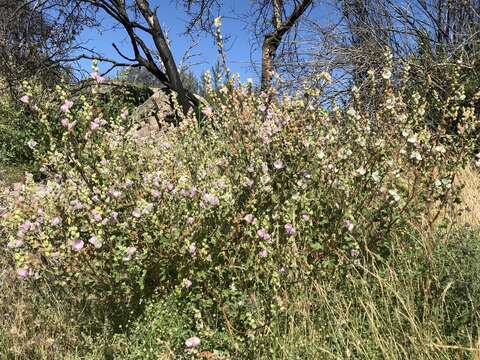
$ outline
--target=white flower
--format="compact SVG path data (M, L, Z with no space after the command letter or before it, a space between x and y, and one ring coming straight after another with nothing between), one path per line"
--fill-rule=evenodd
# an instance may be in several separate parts
M417 144L417 135L415 134L411 136L406 140L410 143L414 145Z
M253 214L247 214L244 218L243 217L244 221L248 223L249 224L250 224L254 223L255 219L255 218Z
M347 115L352 116L350 117L355 117L357 114L355 110L356 109L354 109L350 107L347 111Z
M122 109L120 116L124 121L127 117L128 117L129 113L128 109L124 108L125 109Z
M380 180L379 172L378 171L374 171L371 176L372 176L373 181L376 183L378 183Z
M131 246L127 248L125 252L125 256L123 257L123 261L128 262L126 261L130 261L133 256L137 251L137 248L135 246Z
M444 178L443 180L442 178L442 183L445 188L450 189L451 187L451 183L450 179L446 178Z
M433 149L437 152L444 154L446 151L445 147L443 145L439 145L437 146Z
M400 196L397 191L396 189L392 189L388 191L389 195L392 197L395 202L399 202L400 200Z
M274 164L275 169L279 170L283 168L284 166L283 160L279 159L275 161Z
M390 70L386 69L385 69L382 74L382 77L386 80L390 79L392 76L392 72Z
M416 159L414 160L420 161L422 160L422 156L421 155L418 151L414 151L414 153L413 151L410 157L412 159Z
M30 139L27 143L28 147L32 149L34 149L37 145L38 144L34 139Z
M354 226L353 222L350 220L348 219L344 221L344 224L348 231L351 232L353 230Z
M356 173L358 176L362 176L365 175L366 171L364 167L363 166L359 167L356 171Z

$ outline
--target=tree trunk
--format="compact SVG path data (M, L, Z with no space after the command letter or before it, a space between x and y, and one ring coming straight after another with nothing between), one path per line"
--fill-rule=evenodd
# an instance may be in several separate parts
M146 0L136 0L137 5L146 21L148 22L152 31L152 37L161 59L164 65L166 73L173 90L177 92L178 96L178 100L182 108L183 113L186 115L191 107L191 103L186 91L182 83L178 69L165 37L163 31L156 15L151 9L150 6ZM195 102L193 98L191 102Z
M273 10L272 23L274 28L273 32L269 33L265 35L262 47L262 60L261 83L261 88L265 90L269 87L272 79L272 73L274 69L274 61L276 57L276 53L284 35L290 30L304 13L312 4L314 0L303 0L296 5L289 17L282 21L282 18L283 2L282 0L273 0Z
M271 82L272 78L272 74L274 70L274 62L276 54L277 49L280 43L270 34L265 36L262 48L262 60L261 83L261 87L263 90L267 89Z

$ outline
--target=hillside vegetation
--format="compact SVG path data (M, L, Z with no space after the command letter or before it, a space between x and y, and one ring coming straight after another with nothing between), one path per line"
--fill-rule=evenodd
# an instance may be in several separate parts
M468 75L452 65L443 68L449 88L444 94L424 86L408 65L369 72L364 85L322 107L316 102L331 76L321 73L313 86L306 84L294 94L280 94L273 89L260 91L233 78L214 91L206 75L206 103L198 114L178 115L177 127L165 121L156 135L138 141L130 135L132 101L102 98L97 83L85 95L75 96L68 84L46 93L40 86L24 85L21 105L4 102L12 117L33 124L17 153L30 159L30 169L18 185L6 185L2 197L6 213L1 217L0 358L13 359L480 359L479 327L480 305L480 254L478 204L478 92L468 84ZM8 148L10 160L16 149Z

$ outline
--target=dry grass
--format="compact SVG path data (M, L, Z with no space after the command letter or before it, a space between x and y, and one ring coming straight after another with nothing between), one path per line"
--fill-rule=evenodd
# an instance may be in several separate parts
M468 225L472 227L480 227L480 174L478 170L470 167L461 172L458 177L458 183L463 186L461 197L463 202L462 206L464 210L459 217L458 221L462 224Z

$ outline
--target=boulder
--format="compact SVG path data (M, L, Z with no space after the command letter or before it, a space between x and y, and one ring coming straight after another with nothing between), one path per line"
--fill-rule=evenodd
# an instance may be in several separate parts
M132 115L136 125L130 131L134 137L140 139L149 136L159 130L162 122L173 114L168 95L166 94L164 89L160 89L152 89L154 94L142 104L138 106Z

